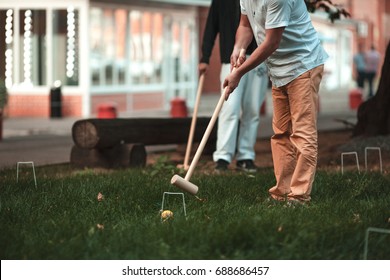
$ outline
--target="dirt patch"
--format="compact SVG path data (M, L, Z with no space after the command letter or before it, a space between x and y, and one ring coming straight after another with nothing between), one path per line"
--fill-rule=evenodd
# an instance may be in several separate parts
M390 136L382 136L371 138L352 138L352 130L338 130L336 131L327 131L319 132L318 137L318 170L324 170L335 171L341 169L341 153L357 151L360 170L365 170L365 156L364 151L365 147L379 147L382 160L382 168L384 173L390 173ZM259 139L256 144L255 148L256 152L256 157L255 164L261 168L273 168L272 153L270 143L270 139ZM166 156L175 165L183 164L185 152L185 145L180 145L178 148L170 151L152 153L148 155L148 164L154 164L159 157ZM215 164L212 160L211 151L205 151L202 155L196 170L202 169L205 173L213 170ZM367 165L369 170L380 170L379 154L377 150L369 150L367 153ZM344 166L347 168L356 168L356 160L354 156L344 156ZM193 146L192 157L196 151L196 145ZM233 162L230 167L233 170L235 166L235 162Z

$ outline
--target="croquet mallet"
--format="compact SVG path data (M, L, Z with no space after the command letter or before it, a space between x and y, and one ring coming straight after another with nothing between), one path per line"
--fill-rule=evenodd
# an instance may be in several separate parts
M194 184L189 181L193 173L202 153L205 146L207 142L213 128L217 118L222 108L225 98L227 87L226 87L218 102L208 125L200 143L192 161L186 174L184 179L180 176L176 174L171 178L171 184L191 194L196 196L199 188ZM241 50L240 56L245 55L245 50ZM195 198L199 199L198 197ZM234 72L234 67L233 70Z
M196 97L192 118L189 135L186 150L183 166L184 170L188 170L189 166L189 161L190 155L192 148L193 139L196 125L198 110L201 95L203 90L204 78L205 74L204 73L200 75L198 88L197 92Z

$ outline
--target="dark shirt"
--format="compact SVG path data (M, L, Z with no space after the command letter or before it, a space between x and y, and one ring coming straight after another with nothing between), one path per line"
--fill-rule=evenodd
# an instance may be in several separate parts
M219 32L220 59L222 63L230 63L230 57L234 47L236 31L240 21L240 0L213 0L210 7L206 24L202 44L202 56L200 62L209 64L209 61L216 38ZM247 49L247 55L253 52L257 46L257 45L254 39Z

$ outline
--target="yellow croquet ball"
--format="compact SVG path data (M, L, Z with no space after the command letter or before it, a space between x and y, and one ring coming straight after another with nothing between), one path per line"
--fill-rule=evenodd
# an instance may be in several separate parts
M161 214L161 218L164 219L174 218L173 217L173 212L169 210L164 210Z

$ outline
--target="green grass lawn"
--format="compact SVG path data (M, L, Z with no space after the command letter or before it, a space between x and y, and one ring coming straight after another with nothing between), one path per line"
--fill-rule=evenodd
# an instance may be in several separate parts
M310 205L290 207L283 203L267 202L269 188L274 184L273 169L265 169L252 176L234 172L227 175L203 174L195 173L191 181L199 186L199 196L208 200L200 202L190 195L185 193L187 216L183 212L182 197L178 195L166 195L165 208L173 211L175 218L162 222L159 213L164 192L182 192L170 184L170 179L177 169L161 161L152 168L109 171L73 170L66 164L36 168L38 185L35 189L32 173L26 167L16 183L16 169L0 171L0 256L2 260L13 259L59 259L92 260L161 259L256 259L279 260L309 259L322 260L352 260L363 259L366 229L370 227L390 229L390 176L377 173L360 173L317 172ZM390 234L371 233L369 240L368 259L390 259ZM99 192L105 197L101 202L97 198Z

